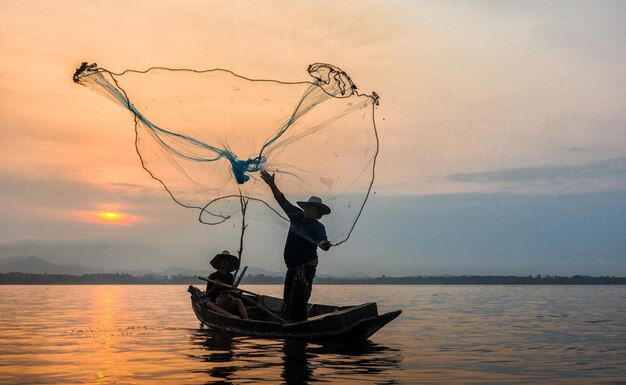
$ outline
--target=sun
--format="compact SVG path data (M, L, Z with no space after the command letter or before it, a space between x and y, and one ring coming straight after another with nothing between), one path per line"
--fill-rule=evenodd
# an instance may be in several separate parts
M120 213L111 211L106 211L108 212L101 212L96 214L102 219L113 222L121 220L124 216Z
M99 206L106 206L104 207L100 207L94 210L76 211L71 214L74 218L82 222L104 225L116 226L131 226L143 220L143 218L139 216L126 211L125 212L109 206L120 206L118 205L107 205L103 204Z

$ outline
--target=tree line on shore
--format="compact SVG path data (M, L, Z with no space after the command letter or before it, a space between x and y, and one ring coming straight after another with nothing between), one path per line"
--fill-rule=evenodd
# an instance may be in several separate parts
M449 276L420 276L388 277L384 275L380 277L354 278L320 277L315 278L316 284L352 284L383 285L387 284L398 285L541 285L626 285L626 277L576 275L572 276L540 275L517 276L473 275ZM62 274L37 274L13 272L11 273L0 273L0 285L45 284L112 284L116 285L127 284L189 284L204 285L196 276L150 274L138 276L123 273L70 275ZM247 275L242 279L242 284L283 284L284 277L258 274L256 275Z

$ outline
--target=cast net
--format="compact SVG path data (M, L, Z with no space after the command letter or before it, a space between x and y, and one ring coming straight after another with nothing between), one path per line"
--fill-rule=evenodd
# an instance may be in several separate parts
M334 212L323 219L330 241L339 245L347 240L359 218L372 187L378 144L374 113L378 98L376 94L361 94L345 72L329 64L312 64L308 70L312 81L292 82L250 79L222 69L206 70L174 69L155 67L144 71L128 70L116 74L94 64L83 63L74 75L74 81L108 98L130 111L134 119L136 135L136 149L145 170L163 185L172 198L181 206L198 209L201 223L216 225L236 216L240 210L240 197L246 197L256 204L257 217L272 216L286 220L258 172L265 170L276 175L277 184L291 202L306 200L312 195L319 196Z

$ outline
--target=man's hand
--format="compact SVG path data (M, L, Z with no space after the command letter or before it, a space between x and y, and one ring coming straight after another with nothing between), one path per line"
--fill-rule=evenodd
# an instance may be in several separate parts
M261 178L270 186L275 184L275 174L271 174L271 175L266 171L264 170L260 172L260 174Z
M323 250L325 251L329 250L332 245L328 240L323 240L325 241L321 241L318 246Z

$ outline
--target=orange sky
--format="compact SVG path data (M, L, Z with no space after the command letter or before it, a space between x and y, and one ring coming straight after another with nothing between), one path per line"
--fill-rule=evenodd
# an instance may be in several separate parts
M130 197L163 196L162 188L142 170L135 151L132 118L127 111L71 81L72 72L83 61L95 62L112 71L160 66L201 69L225 68L249 77L296 81L309 80L305 69L312 62L328 62L344 69L364 93L375 91L382 97L376 116L381 145L375 188L378 194L425 195L458 192L517 192L535 194L625 189L625 180L601 173L588 176L575 174L608 162L606 168L622 167L626 152L626 95L624 6L622 2L544 3L425 1L262 2L170 1L105 2L0 0L0 172L5 180L3 209L17 217L29 212L96 212L114 210L96 206L116 200L121 191ZM44 208L19 200L24 191L14 187L14 180L50 196ZM515 177L521 170L540 175L561 172L557 181L542 177L527 181ZM100 202L73 204L88 190L102 195ZM57 184L86 185L85 191L61 191ZM131 201L115 203L132 209Z
M189 67L201 69L221 67L252 77L294 81L307 80L306 67L310 62L325 61L343 67L364 92L376 91L381 97L378 120L382 146L378 187L389 193L432 193L465 190L469 187L429 181L447 174L532 166L578 164L623 155L624 133L613 125L599 128L594 120L610 121L623 118L624 80L620 70L624 54L609 49L621 39L609 28L567 37L558 35L580 15L573 11L561 25L553 25L553 8L539 9L535 13L506 7L442 2L424 3L398 2L385 5L374 2L343 2L326 8L319 3L294 5L288 2L269 2L262 5L240 2L227 5L202 1L179 6L169 1L97 4L84 2L2 1L0 52L4 58L0 73L4 167L35 172L50 168L69 177L101 183L122 182L151 183L137 170L128 113L95 97L68 81L74 67L87 59L114 71L154 66ZM606 48L598 58L593 38L601 39ZM587 121L595 127L572 127L575 119ZM580 147L591 149L584 154L561 150ZM402 183L400 191L391 186Z

